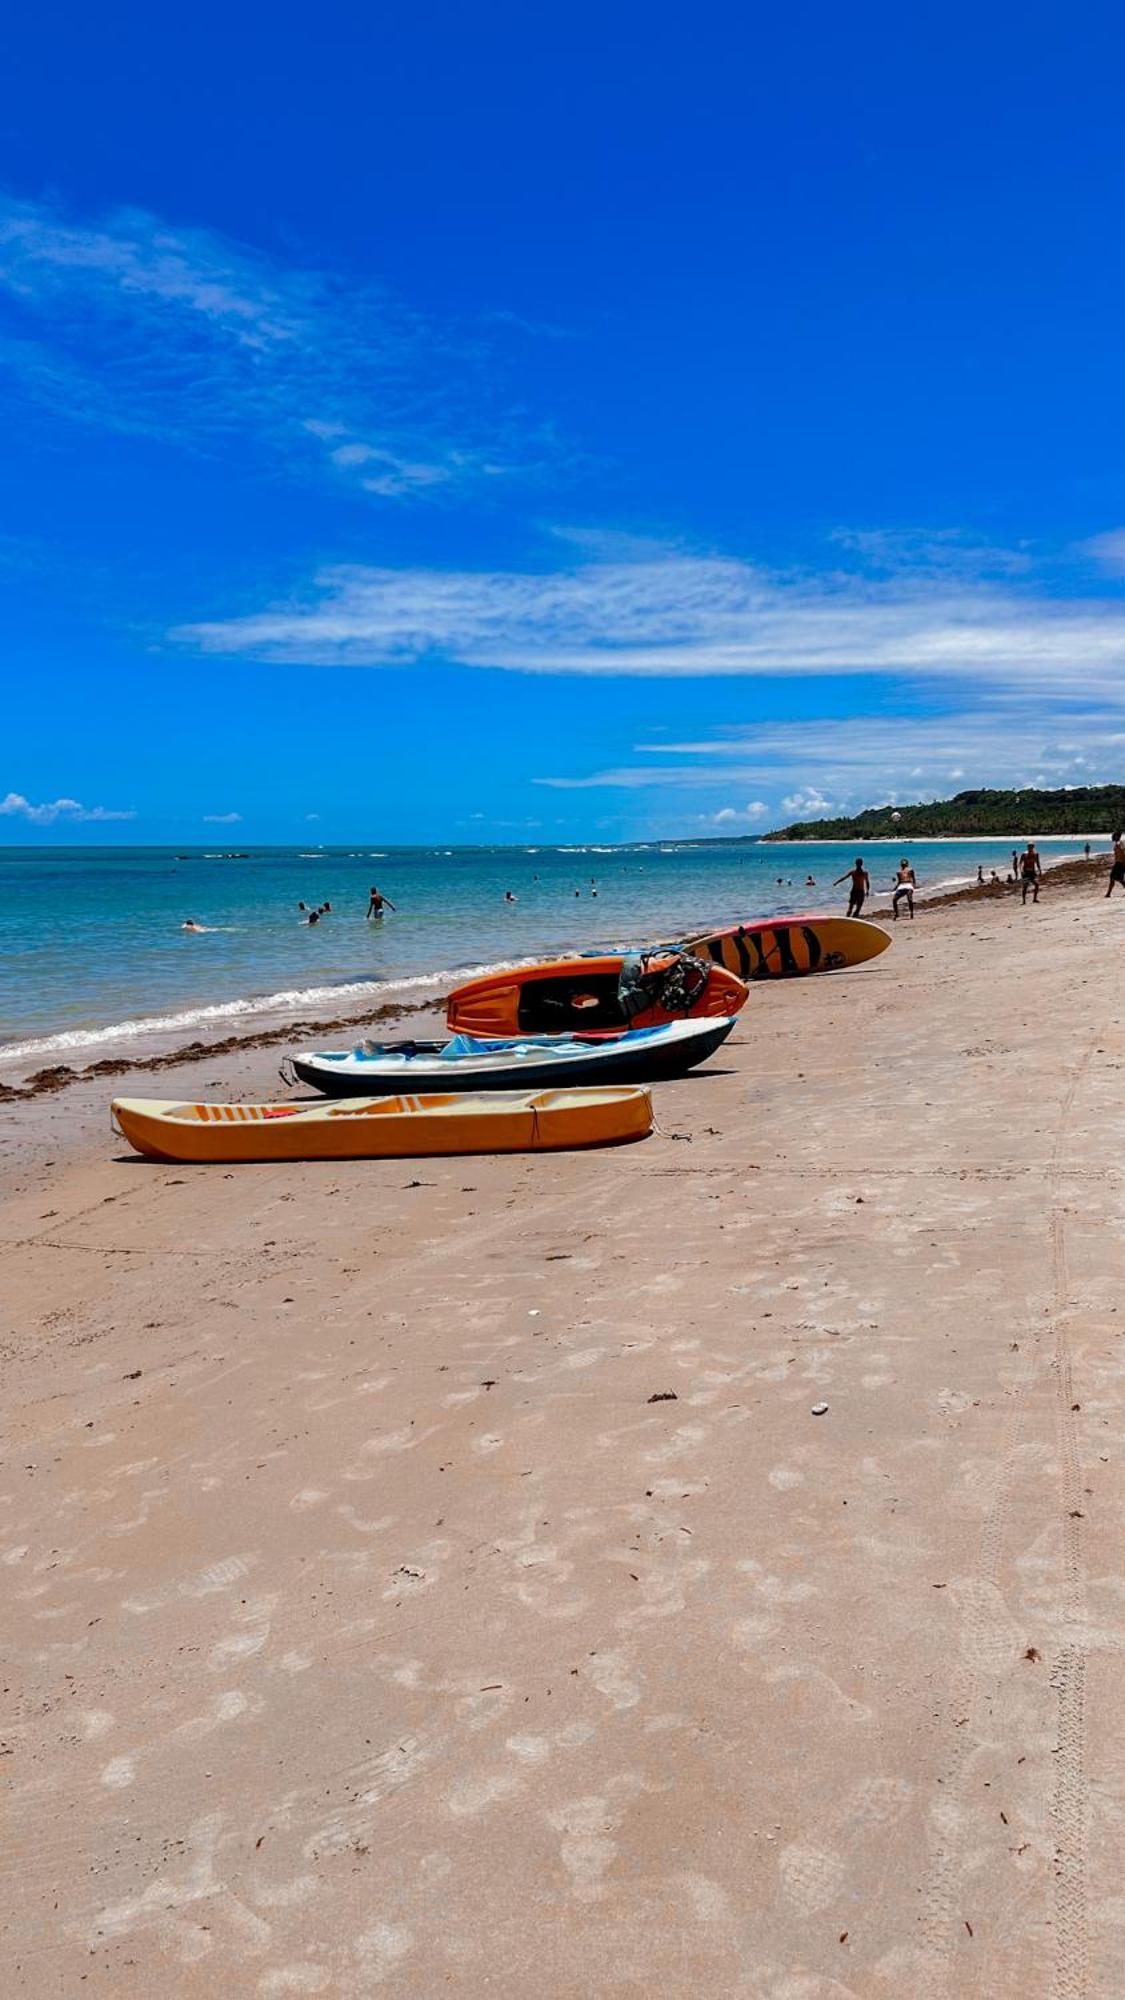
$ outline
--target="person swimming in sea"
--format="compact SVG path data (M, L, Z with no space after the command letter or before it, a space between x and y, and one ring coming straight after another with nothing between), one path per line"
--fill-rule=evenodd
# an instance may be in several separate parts
M504 896L505 902L509 904L515 904L518 899L511 889L506 889Z
M381 919L386 908L394 911L396 907L391 900L381 893L376 885L372 885L369 894L369 902L366 914L368 920Z
M182 922L181 929L186 932L199 933L203 932L207 928L190 919L189 919Z

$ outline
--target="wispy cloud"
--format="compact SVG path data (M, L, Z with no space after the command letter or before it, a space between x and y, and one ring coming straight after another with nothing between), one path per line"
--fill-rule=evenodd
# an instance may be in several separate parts
M1025 577L1035 565L1030 547L1010 548L995 544L962 528L862 529L841 527L833 531L829 541L852 557L859 557L870 574L892 577L927 575L932 580L967 582Z
M1118 697L1125 660L1125 607L1113 600L1052 598L1028 589L954 583L926 571L875 581L862 569L830 577L775 576L741 559L664 549L605 559L584 554L569 566L539 572L410 570L348 566L322 570L305 598L240 617L183 626L173 636L202 649L278 662L402 666L433 659L527 673L656 676L797 676L867 674L1012 687L1045 694Z
M879 802L897 803L946 795L964 782L1056 787L1118 782L1125 755L1125 715L1103 707L1073 708L1062 718L989 698L973 709L933 718L904 714L840 720L819 720L734 728L712 738L678 743L636 745L636 755L661 761L616 766L581 775L543 775L535 781L557 791L648 791L671 802L693 796L726 804L734 788L770 799L774 819L802 817ZM1054 737L1047 732L1062 720L1065 730ZM713 819L713 809L698 815Z
M46 826L62 821L70 823L124 821L137 817L133 810L110 809L102 806L87 807L77 800L64 797L51 801L32 803L23 795L10 791L0 801L0 816L21 818L34 825Z
M128 434L151 435L208 451L240 439L244 450L296 472L314 465L383 498L434 493L528 467L551 450L548 438L506 413L490 386L494 348L476 332L440 328L365 279L289 264L205 230L172 228L145 211L125 210L91 222L36 203L0 200L0 289L5 306L0 332L0 366L16 377L23 390L62 416Z
M1093 537L1080 545L1080 552L1091 558L1114 576L1125 576L1125 528L1116 528Z
M203 822L207 824L226 825L241 823L243 815L235 810L224 813L212 813L203 815Z

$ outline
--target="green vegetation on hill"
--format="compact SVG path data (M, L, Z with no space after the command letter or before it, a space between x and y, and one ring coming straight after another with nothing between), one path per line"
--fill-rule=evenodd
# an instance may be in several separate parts
M944 836L1065 835L1115 831L1125 826L1125 786L1110 785L1056 790L967 790L948 800L896 807L890 804L867 809L854 816L799 822L761 836L766 840L822 839L934 838Z

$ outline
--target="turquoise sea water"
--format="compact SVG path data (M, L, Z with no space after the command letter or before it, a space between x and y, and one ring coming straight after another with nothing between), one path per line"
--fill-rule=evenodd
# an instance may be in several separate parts
M852 849L834 843L670 848L258 849L234 859L216 849L0 848L0 1058L108 1052L134 1034L138 1023L177 1032L231 1033L258 1012L320 1010L370 993L371 1002L441 987L452 972L579 947L648 942L764 914L844 908L845 891L829 886L852 858ZM978 864L1006 872L1012 842L968 841L905 845L925 889L975 878ZM865 850L875 892L885 894L900 850L884 844ZM380 924L365 921L368 887L375 882L399 907ZM299 919L297 903L332 903L332 913L311 929ZM1082 841L1041 842L1045 859L1082 851ZM202 935L181 931L187 917L208 927Z

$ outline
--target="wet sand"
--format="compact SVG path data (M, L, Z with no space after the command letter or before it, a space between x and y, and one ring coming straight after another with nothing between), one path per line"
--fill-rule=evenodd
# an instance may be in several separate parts
M982 898L898 924L893 951L862 972L759 989L709 1070L658 1091L659 1134L639 1146L585 1156L187 1169L125 1159L107 1134L105 1080L3 1108L5 1437L0 1575L6 1654L5 1990L14 1994L438 1994L842 2000L842 1996L1107 1996L1125 1991L1125 1900L1121 1896L1125 1626L1118 1528L1125 1496L1122 1266L1123 902L1106 905L1086 883L1030 909ZM277 1049L239 1049L148 1081L160 1094L275 1095Z

